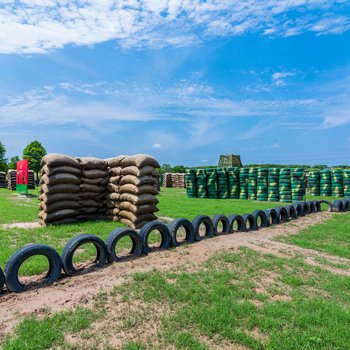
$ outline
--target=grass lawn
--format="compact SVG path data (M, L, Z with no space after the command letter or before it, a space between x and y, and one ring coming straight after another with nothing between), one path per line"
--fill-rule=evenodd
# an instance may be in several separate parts
M186 267L168 273L156 271L134 274L128 283L105 293L101 293L92 309L80 309L54 314L39 319L34 317L23 320L12 335L8 336L3 345L3 350L56 348L65 349L114 349L111 339L119 339L122 349L204 349L219 348L256 349L296 350L303 349L348 349L350 342L350 278L333 274L320 268L312 267L297 259L292 260L258 253L246 248L240 250L222 253L211 258L197 270L188 272Z

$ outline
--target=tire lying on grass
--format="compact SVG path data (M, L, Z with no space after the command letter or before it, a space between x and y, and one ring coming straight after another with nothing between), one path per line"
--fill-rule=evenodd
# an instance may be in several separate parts
M233 214L228 217L229 223L230 228L231 232L244 232L245 230L245 222L242 216L237 214ZM237 225L237 229L234 228L234 224L236 223Z
M66 274L70 276L77 274L78 272L73 264L73 258L74 254L79 247L85 244L89 243L94 245L96 249L97 254L95 262L95 268L102 268L106 263L108 259L108 255L106 246L103 240L98 237L94 235L86 234L81 234L75 237L74 237L67 243L62 252L61 257L63 268Z
M343 211L350 211L350 201L345 199L343 201L342 199L343 207Z
M49 246L40 244L30 244L20 249L11 256L7 263L4 271L5 275L6 284L9 291L14 292L21 292L25 290L25 285L20 282L18 274L21 266L25 261L31 257L38 255L45 256L49 263L49 269L47 274L43 279L42 284L50 284L56 282L59 278L61 274L62 266L61 259L59 255L54 249Z
M224 215L220 214L216 214L212 219L213 227L214 231L214 235L216 236L222 233L230 233L231 231L231 230L228 218ZM221 222L222 226L222 232L219 232L218 230L218 226Z
M246 214L242 215L242 216L245 223L245 231L247 232L251 231L258 230L257 222L256 221L255 217L251 214Z
M165 224L159 221L155 220L148 223L144 225L140 231L140 236L143 243L143 253L147 254L150 252L150 248L148 243L149 235L150 235L152 231L159 231L159 232L161 236L161 242L158 248L161 249L167 249L171 246L172 240L169 229L168 228Z
M271 208L265 210L265 213L267 217L268 222L268 226L270 226L280 224L280 220L279 216L276 211L275 209Z
M310 213L316 213L317 211L317 206L315 205L315 201L307 201L307 205L308 204L310 209Z
M328 206L328 210L326 211L331 212L333 211L333 205L330 201L324 200L320 200L319 202L318 200L319 209L320 207L319 211L322 211L322 207L321 206L322 204L326 204Z
M295 209L297 216L298 217L305 216L303 206L299 203L295 203L291 205L295 208Z
M185 242L188 243L193 243L193 242L195 238L195 233L194 228L191 222L188 220L184 218L180 218L173 220L169 225L168 223L168 228L171 236L172 244L173 247L179 246L180 244L177 238L177 234L178 230L182 227L185 229L186 233Z
M285 208L287 211L287 212L289 219L297 219L298 217L296 209L293 205L286 205Z
M342 200L335 200L333 203L333 211L336 212L343 212L344 210L344 208Z
M5 276L2 269L1 268L0 266L0 294L3 289L5 284Z
M195 217L192 222L192 224L194 228L195 236L195 240L198 241L205 237L213 237L214 233L214 230L212 221L209 216L204 215L200 215L200 216ZM203 223L204 224L206 229L205 235L204 237L200 235L200 227Z
M266 228L268 225L268 220L265 212L261 210L256 210L251 214L254 216L258 229L262 228ZM260 218L260 224L258 221Z
M131 256L138 257L142 254L143 246L142 240L139 234L135 231L129 228L118 228L110 233L106 240L106 246L108 254L108 261L111 263L115 261L120 261L123 259L119 257L116 252L116 247L118 243L122 238L127 237L131 239L132 243L132 247L129 253Z
M275 210L280 220L280 223L284 223L289 221L289 216L287 211L285 207L275 207Z

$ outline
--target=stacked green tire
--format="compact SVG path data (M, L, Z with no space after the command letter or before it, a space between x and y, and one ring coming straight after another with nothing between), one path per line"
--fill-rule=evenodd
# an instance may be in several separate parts
M283 168L280 170L279 177L279 198L280 202L283 202L288 203L292 202L292 198L291 179L291 170L287 168Z
M268 169L266 168L259 168L257 172L257 200L260 201L267 201L268 195Z
M332 178L331 171L327 169L323 170L322 170L320 174L320 195L328 197L332 195Z
M337 197L344 197L343 178L343 171L341 170L333 170L332 173L332 196Z
M228 199L229 197L229 193L228 174L226 168L217 168L217 180L218 194L218 198L223 199Z
M347 170L343 170L343 183L344 193L344 197L350 197L350 169L345 169Z
M239 181L240 179L240 191L239 198L244 200L248 199L248 188L249 172L249 168L240 168Z
M217 173L215 168L208 168L210 169L206 169L207 179L207 192L208 198L218 198L217 178Z
M277 202L279 201L279 175L280 169L278 168L269 168L268 171L268 201Z
M320 171L316 170L312 171L310 171L309 176L309 191L311 196L320 196L321 194L321 188L320 179L321 181Z
M251 168L249 169L248 186L248 199L252 200L256 200L257 198L257 168Z
M205 169L199 169L196 171L197 189L197 197L200 198L206 198L208 197L207 190L207 177Z
M234 199L239 199L240 188L239 183L239 168L233 167L231 167L227 169L228 175L229 198Z
M185 174L186 186L187 196L191 198L197 198L197 187L196 174L196 170L194 169L187 169Z
M292 200L293 202L300 201L305 201L306 199L306 183L305 170L302 168L295 168L291 170Z

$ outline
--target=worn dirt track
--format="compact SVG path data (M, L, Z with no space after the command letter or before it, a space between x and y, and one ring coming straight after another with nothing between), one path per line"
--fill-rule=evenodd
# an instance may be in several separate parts
M70 278L63 278L58 282L51 286L30 290L20 294L5 294L0 297L0 339L4 337L23 316L35 313L39 315L47 311L54 312L81 305L89 305L100 290L108 290L114 286L122 284L127 276L135 272L149 271L153 269L166 270L172 270L184 265L194 269L198 267L211 256L221 251L236 249L242 245L258 251L292 258L296 254L304 254L306 262L312 265L320 265L313 259L317 256L321 256L333 261L350 263L350 260L337 258L332 256L314 251L293 246L283 243L272 241L276 236L297 234L301 228L322 223L331 217L331 213L323 212L309 215L288 223L248 233L229 234L220 236L193 244L166 251L154 252L135 260L115 263L101 270ZM335 273L350 275L350 270L338 270L322 265Z

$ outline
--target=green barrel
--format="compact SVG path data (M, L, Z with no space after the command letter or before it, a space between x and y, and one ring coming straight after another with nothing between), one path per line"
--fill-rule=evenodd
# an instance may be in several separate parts
M343 171L341 170L332 170L331 184L332 192L332 196L337 197L344 197L343 177Z
M332 177L331 172L329 169L325 169L320 172L320 195L323 196L327 196L327 197L332 195Z
M248 188L249 172L249 168L240 168L239 178L240 182L240 189L239 198L242 199L248 199Z
M309 182L308 180L309 186L309 192L311 196L320 196L321 194L321 184L320 182L321 178L320 171L318 170L312 170L314 171L310 171L309 176Z
M268 201L278 202L279 200L279 177L280 169L278 168L269 168L268 171Z
M282 168L281 170L280 168L279 179L279 198L280 202L283 202L288 203L292 202L292 198L291 177L291 170L288 168Z
M196 170L194 169L186 169L185 179L186 183L186 188L187 196L191 198L196 198L197 196L197 187Z
M228 174L226 168L217 168L217 180L218 198L223 199L228 199L229 197L229 191Z
M215 168L208 168L207 170L206 168L207 180L207 192L208 198L218 198L217 178L217 172Z
M266 168L259 168L257 172L257 200L260 201L267 201L268 195L268 169Z
M344 170L343 171L343 183L344 193L344 197L350 197L350 169L346 169Z
M305 170L302 168L295 168L291 170L291 180L292 196L292 200L293 202L298 201L305 201L306 199L306 181Z
M257 198L257 173L258 169L256 168L251 168L249 169L248 178L248 199L252 200L256 200Z
M197 197L200 198L206 198L208 197L207 190L207 175L205 169L199 169L196 171L197 189Z
M240 188L239 183L239 168L235 167L229 167L228 169L227 167L228 177L228 182L229 194L229 198L235 199L239 199Z

